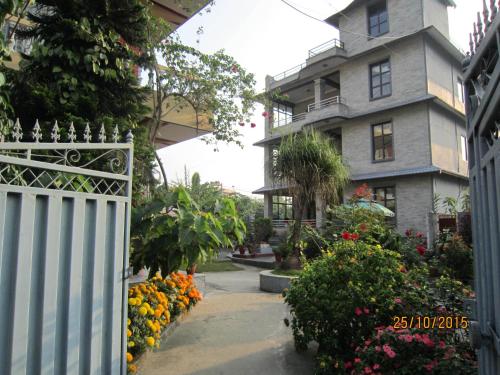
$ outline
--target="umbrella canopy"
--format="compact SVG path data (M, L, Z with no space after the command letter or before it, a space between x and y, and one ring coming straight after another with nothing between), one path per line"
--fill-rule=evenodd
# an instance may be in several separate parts
M365 209L378 213L382 214L387 217L393 217L395 216L394 212L390 210L384 206L374 201L369 201L365 199L359 199L359 200L352 204L347 204L344 206L351 207L356 207Z

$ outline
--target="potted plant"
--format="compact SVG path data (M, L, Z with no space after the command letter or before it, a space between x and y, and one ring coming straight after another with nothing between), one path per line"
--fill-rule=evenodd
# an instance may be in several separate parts
M274 246L273 248L272 246L272 250L275 256L275 262L277 263L281 263L283 259L282 256L281 252L279 247Z
M244 245L241 245L237 246L237 247L239 251L240 255L244 255L245 253L245 247Z

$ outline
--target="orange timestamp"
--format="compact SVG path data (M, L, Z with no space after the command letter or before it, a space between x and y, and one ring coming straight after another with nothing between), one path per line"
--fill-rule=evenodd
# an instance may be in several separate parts
M393 329L408 329L412 328L421 329L466 329L469 325L469 321L467 317L463 316L393 316Z

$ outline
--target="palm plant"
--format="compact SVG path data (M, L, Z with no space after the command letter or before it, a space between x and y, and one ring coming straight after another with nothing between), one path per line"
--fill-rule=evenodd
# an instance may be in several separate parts
M294 251L294 256L298 258L298 244L300 237L302 225L301 221L306 211L308 205L318 195L326 202L337 203L342 190L349 180L349 173L348 168L344 163L341 156L336 150L329 137L319 132L312 130L302 132L289 135L282 140L273 168L273 175L276 182L286 186L293 199L293 214L294 222L290 239L290 244Z

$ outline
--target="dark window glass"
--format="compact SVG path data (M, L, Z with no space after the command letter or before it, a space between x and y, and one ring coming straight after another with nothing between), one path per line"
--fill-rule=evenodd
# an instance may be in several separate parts
M393 147L393 140L392 123L384 123L382 124L373 125L372 129L373 145L373 160L376 161L390 160L394 158Z
M273 108L273 127L277 127L286 125L292 122L293 110L291 107L283 104L278 103L274 103Z
M387 8L386 1L381 1L375 5L368 8L368 30L370 36L375 37L387 33L389 30L388 13Z
M396 200L395 187L391 186L392 187L379 187L373 189L373 200L389 209L395 213L396 204Z
M293 213L292 198L285 196L273 196L273 220L293 220Z
M388 96L392 94L391 81L391 69L389 60L384 61L370 66L370 98L375 99L382 97Z

